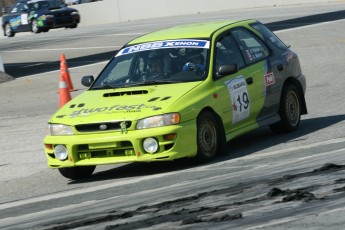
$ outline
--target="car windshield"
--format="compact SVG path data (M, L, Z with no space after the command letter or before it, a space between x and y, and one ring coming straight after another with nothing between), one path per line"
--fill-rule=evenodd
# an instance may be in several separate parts
M30 9L38 10L51 9L57 9L63 7L65 4L60 0L49 0L45 1L39 0L32 0L34 1L29 1L28 4Z
M205 79L208 68L206 60L209 52L209 41L205 40L199 40L185 39L183 40L173 40L145 43L126 47L121 50L117 54L102 72L93 85L92 89L114 88L158 84L167 84L184 82L201 81Z

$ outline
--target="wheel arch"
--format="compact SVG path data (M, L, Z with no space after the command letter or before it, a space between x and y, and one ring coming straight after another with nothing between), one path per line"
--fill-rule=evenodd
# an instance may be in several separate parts
M198 120L198 119L203 112L209 112L213 114L216 119L219 133L220 137L220 144L219 149L221 152L221 154L225 154L228 153L229 150L228 145L226 139L225 129L223 123L221 116L211 107L209 106L205 107L199 112L199 113L196 120Z
M41 29L37 28L38 29L37 32L34 32L32 28L32 25L33 21L36 21L37 24L38 18L36 17L32 17L29 22L30 26L30 31L34 33L38 33L42 32Z
M9 25L11 29L11 35L7 37L13 37L15 34L16 33L13 29L11 25L9 20L4 21L2 23L2 27L4 32L4 36L8 36L6 34L6 25Z
M307 108L305 97L304 91L301 83L294 77L290 77L288 78L287 78L283 85L282 89L285 89L283 88L287 86L286 85L290 84L295 86L299 92L300 97L301 101L301 115L307 114L308 113Z

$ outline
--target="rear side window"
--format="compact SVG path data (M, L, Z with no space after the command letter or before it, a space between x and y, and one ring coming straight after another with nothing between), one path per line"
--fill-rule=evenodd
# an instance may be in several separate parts
M233 36L238 43L243 56L247 64L250 64L256 62L265 58L269 55L269 51L265 44L258 38L253 34L247 30L242 28L238 28L240 29L236 29L231 32Z
M271 31L265 26L263 24L257 23L255 24L251 24L251 28L252 27L258 31L264 36L265 40L267 39L280 49L285 50L287 49L287 46Z

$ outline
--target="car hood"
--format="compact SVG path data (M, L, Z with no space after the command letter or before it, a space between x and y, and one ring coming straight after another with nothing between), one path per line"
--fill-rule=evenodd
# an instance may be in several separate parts
M95 123L99 122L122 121L134 121L142 118L170 112L179 112L177 111L172 111L174 103L176 103L181 97L201 83L202 82L191 82L187 83L183 83L137 87L116 89L98 90L87 90L66 104L54 114L50 120L50 123L55 123L71 125Z

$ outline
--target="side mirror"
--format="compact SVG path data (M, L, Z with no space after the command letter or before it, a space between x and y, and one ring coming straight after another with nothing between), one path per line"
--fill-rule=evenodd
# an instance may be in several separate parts
M7 9L8 8L4 7L2 9L2 14L6 14L7 13Z
M237 72L238 72L238 66L235 64L232 64L228 65L221 65L218 69L216 73L217 78L218 77L221 77L233 74Z
M83 86L90 87L94 81L94 77L91 75L87 75L89 76L84 76L81 81L81 83Z

